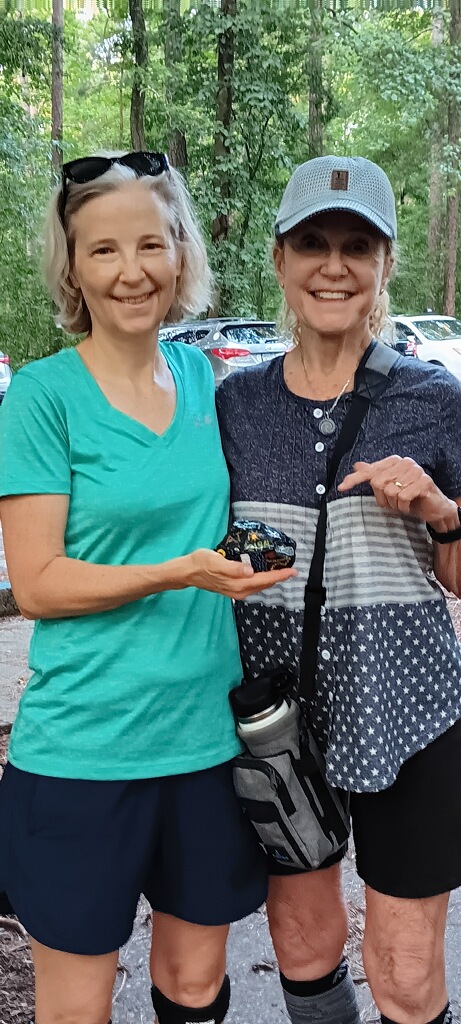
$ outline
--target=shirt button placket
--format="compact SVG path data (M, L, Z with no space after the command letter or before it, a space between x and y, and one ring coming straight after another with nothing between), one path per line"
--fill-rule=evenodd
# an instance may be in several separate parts
M315 407L313 410L313 416L317 421L321 419L324 415L323 410L319 407ZM315 452L321 454L325 449L325 445L322 441L318 441L314 443ZM326 488L322 483L317 483L315 490L317 495L322 496L325 494Z

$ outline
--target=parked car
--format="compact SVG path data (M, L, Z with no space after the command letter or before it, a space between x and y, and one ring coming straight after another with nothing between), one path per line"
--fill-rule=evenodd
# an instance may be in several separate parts
M417 357L417 348L416 337L412 334L407 334L399 324L394 324L394 331L391 333L388 329L384 333L384 339L387 343L392 345L401 355L413 357Z
M461 380L461 320L448 316L432 314L411 316L397 315L391 317L395 325L396 333L395 346L406 355L416 355L419 359L443 366Z
M198 346L206 355L212 366L217 385L234 370L259 364L286 352L291 346L290 340L280 337L274 322L234 318L218 318L200 321L184 322L163 327L159 331L160 340L178 341Z
M7 389L11 381L12 375L9 363L9 356L0 351L0 403L1 405Z

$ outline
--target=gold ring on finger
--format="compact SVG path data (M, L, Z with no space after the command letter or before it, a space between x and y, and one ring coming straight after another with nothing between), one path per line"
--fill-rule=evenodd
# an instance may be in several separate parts
M400 489L404 487L404 486L399 480L395 479L394 483L397 488Z

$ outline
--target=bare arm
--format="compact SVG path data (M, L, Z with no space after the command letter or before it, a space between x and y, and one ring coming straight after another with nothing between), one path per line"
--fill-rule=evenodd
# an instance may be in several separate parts
M275 571L257 574L246 564L228 561L215 552L204 549L155 565L126 565L116 566L95 564L66 557L64 537L68 511L68 496L59 494L9 496L0 500L0 511L9 576L18 607L26 618L57 618L95 613L110 610L162 591L182 589L191 586L219 593L239 600L295 575L293 570Z
M457 596L461 598L461 540L441 545L434 540L434 570L436 577L443 587ZM442 520L437 522L433 521L429 524L438 532L445 532L459 527L459 517L455 506L450 513ZM461 497L457 497L451 504L461 506Z

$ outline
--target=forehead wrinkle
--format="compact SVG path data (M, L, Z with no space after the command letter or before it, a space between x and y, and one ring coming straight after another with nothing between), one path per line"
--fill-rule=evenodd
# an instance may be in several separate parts
M140 179L123 183L119 188L106 193L92 197L77 210L72 215L69 225L69 238L84 234L89 245L94 244L93 233L95 219L99 221L103 226L95 241L116 241L113 226L114 218L118 215L126 220L122 227L124 232L127 222L131 229L136 219L140 219L140 237L159 237L165 241L174 236L166 204L150 189L141 186ZM146 230L146 222L152 214L152 231ZM139 198L133 202L133 194L138 191ZM115 214L111 207L115 202ZM105 224L110 224L110 228L106 229Z

